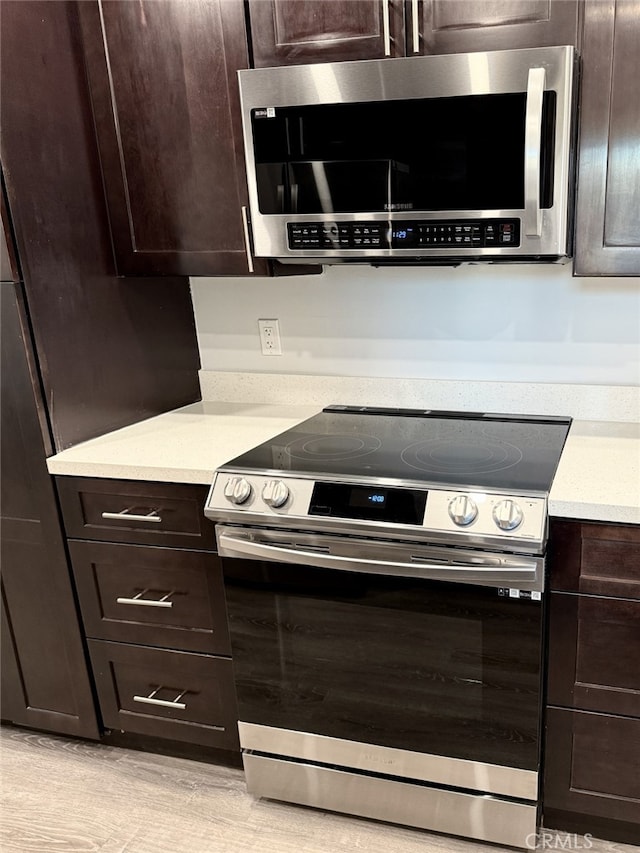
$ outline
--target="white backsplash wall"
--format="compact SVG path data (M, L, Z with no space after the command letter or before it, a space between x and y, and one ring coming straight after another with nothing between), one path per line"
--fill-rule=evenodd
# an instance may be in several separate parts
M322 275L279 278L191 278L191 283L203 370L299 374L616 385L640 385L640 278L573 278L569 265L464 266L457 268L420 268L416 269L328 266ZM279 319L283 355L261 356L257 318Z

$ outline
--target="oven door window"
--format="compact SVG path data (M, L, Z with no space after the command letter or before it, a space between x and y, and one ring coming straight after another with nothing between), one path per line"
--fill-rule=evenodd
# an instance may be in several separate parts
M240 721L397 748L534 770L538 767L542 610L540 602L502 597L497 589L386 577L247 560L223 559Z
M526 94L509 94L292 107L253 110L252 122L259 209L264 214L386 213L396 211L481 210L518 210L524 208L524 155ZM543 209L552 206L555 108L555 92L545 92L543 104L540 192Z

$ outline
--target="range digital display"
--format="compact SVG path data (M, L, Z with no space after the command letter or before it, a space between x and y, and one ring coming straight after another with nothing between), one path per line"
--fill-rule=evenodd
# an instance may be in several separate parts
M372 507L378 509L384 509L387 502L387 494L386 490L380 489L374 489L359 487L351 488L348 504L352 507Z
M338 518L391 522L405 524L422 525L427 499L427 490L362 486L354 486L344 483L336 483L316 482L313 491L309 511L310 515L321 515Z

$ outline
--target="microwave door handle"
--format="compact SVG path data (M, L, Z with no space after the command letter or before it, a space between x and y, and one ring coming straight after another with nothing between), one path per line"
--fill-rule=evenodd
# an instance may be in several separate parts
M541 136L542 132L542 115L546 73L544 68L529 68L526 102L525 131L524 173L524 194L525 198L524 221L524 230L527 237L540 237L542 232L542 211L540 205Z
M218 552L220 556L243 557L296 564L306 566L389 576L478 584L486 586L502 586L509 583L533 582L537 580L537 565L535 561L522 560L517 558L505 559L504 565L500 567L490 564L486 568L478 564L465 564L461 561L455 565L424 561L401 562L339 556L319 551L277 546L253 541L221 532L218 536Z

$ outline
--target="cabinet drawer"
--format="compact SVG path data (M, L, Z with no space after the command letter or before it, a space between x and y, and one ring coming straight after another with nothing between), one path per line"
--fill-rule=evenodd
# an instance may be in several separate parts
M549 639L549 667L548 700L550 704L578 708L591 711L640 717L640 601L553 592L551 596Z
M622 822L626 833L619 838L637 842L640 837L640 730L640 720L599 714L550 708L547 713L544 784L544 820L546 826L562 829L563 825L549 816L551 812L573 815L573 830L583 833L594 831L594 820L603 819Z
M211 656L93 640L88 640L89 649L104 726L130 732L194 743L222 749L238 749L237 717L231 660Z
M61 502L67 537L74 538L215 550L215 529L213 523L204 517L204 506L208 490L206 486L98 479L56 477L56 483Z
M227 626L222 573L219 558L212 553L143 546L93 542L71 541L69 545L86 635L93 638L225 655L231 655Z
M608 524L584 524L577 522L552 520L550 530L549 551L550 580L552 589L626 598L640 599L640 527L636 526Z

